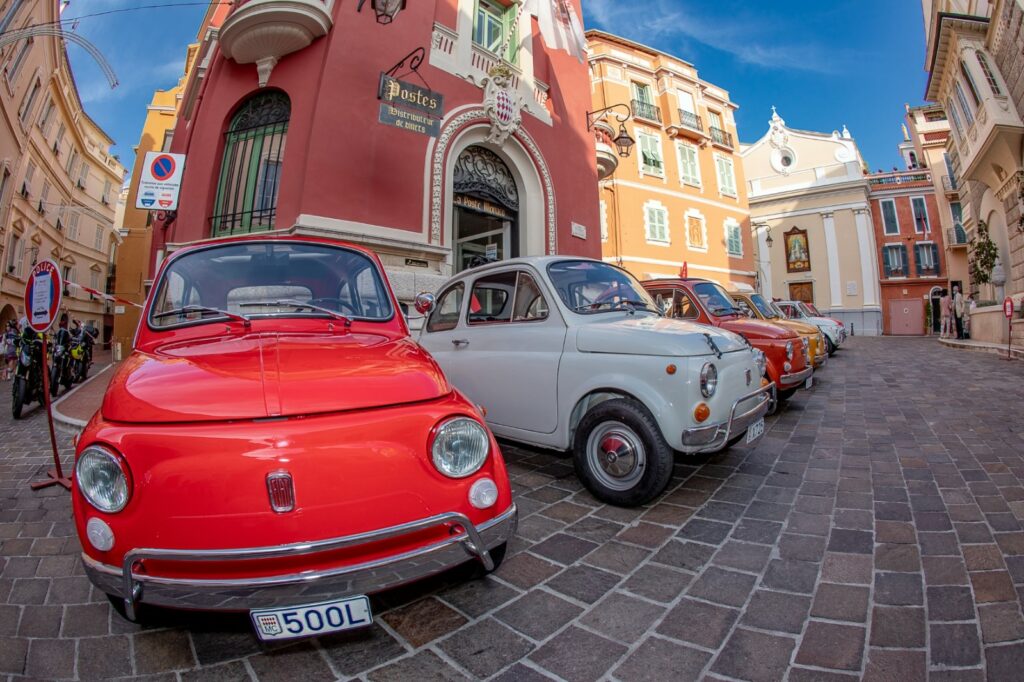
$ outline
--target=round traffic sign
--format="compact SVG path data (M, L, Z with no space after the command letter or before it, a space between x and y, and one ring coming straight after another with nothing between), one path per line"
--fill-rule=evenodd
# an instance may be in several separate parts
M35 265L28 278L24 297L25 309L29 327L35 332L44 332L52 325L56 318L61 305L63 286L61 275L57 264L51 260L42 260Z
M151 165L151 173L156 180L161 181L165 181L169 179L174 175L176 168L176 164L174 158L166 153L155 158Z
M1014 313L1014 301L1011 297L1007 296L1004 300L1003 305L1004 316L1008 319L1012 318Z

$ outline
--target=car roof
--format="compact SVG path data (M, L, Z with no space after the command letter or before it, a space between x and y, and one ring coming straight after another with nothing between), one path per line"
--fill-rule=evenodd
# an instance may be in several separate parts
M711 280L704 278L697 278L689 277L685 278L675 277L669 278L659 278L643 280L642 285L656 285L660 283L702 283L706 282L713 283Z
M551 263L569 261L588 261L615 266L602 260L580 256L562 255L546 255L544 256L528 256L496 261L464 270L453 276L449 281L455 281L479 274L512 266L532 266L538 270L542 270Z

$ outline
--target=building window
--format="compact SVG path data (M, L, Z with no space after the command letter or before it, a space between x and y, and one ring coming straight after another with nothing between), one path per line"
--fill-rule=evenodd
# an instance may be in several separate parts
M962 138L963 134L963 127L958 113L951 98L947 98L946 107L948 112L951 116L957 136Z
M964 62L960 61L959 65L961 73L971 95L971 97L976 107L981 107L981 99L977 88L971 75Z
M937 276L939 272L938 246L933 243L922 242L915 245L915 253L917 265L917 276Z
M633 81L631 85L633 94L633 99L632 106L634 115L650 121L661 122L660 112L659 108L655 105L650 85L644 83Z
M686 236L688 249L701 251L707 251L707 237L706 222L704 216L696 211L687 212L686 219Z
M907 277L907 263L906 246L901 244L887 245L884 248L884 264L886 277Z
M1002 92L985 54L980 51L976 51L975 54L980 67L992 92L996 96L1002 96Z
M43 132L44 137L47 137L53 121L53 115L55 111L55 103L51 97L47 102L43 109L39 120L38 125Z
M55 226L57 230L62 230L64 226L65 216L68 207L67 203L62 199L59 205Z
M80 171L78 181L78 187L84 190L87 186L88 179L90 168L87 162L83 158L83 161L80 167Z
M683 125L691 129L702 131L701 121L696 109L694 98L691 92L683 90L678 91L679 110L681 121Z
M22 124L26 124L30 116L34 106L34 103L41 89L41 81L37 78L31 88L29 93L23 101L22 107L19 113L19 118Z
M79 225L80 215L77 211L73 210L68 214L68 239L74 242L78 242L79 232Z
M926 111L924 114L924 118L926 122L935 122L948 120L944 112L936 110L931 111Z
M216 236L272 229L274 225L283 158L290 115L290 101L283 92L269 91L257 94L244 103L232 119L227 133L215 204L215 214L211 220L212 234Z
M99 277L100 273L95 270L90 270L90 287L95 290L99 290Z
M75 172L77 168L78 161L79 155L77 149L73 149L71 154L67 165L65 169L69 177L74 177Z
M951 202L950 207L951 215L958 240L957 243L966 243L966 234L963 227L962 208L960 202ZM959 241L961 234L963 237L963 241Z
M49 181L44 179L42 190L40 196L40 200L37 208L40 215L45 215L49 194L51 187Z
M973 112L965 96L961 85L958 80L955 84L955 92L962 111L963 112L968 126L972 126L974 122L974 117Z
M930 224L924 197L913 197L911 201L914 218L914 226L915 232L924 234L930 232Z
M8 252L7 267L7 272L20 278L22 274L24 255L24 243L20 235L12 234L10 247Z
M677 142L677 150L680 168L681 179L684 183L697 186L701 186L701 179L698 150L696 146L685 142Z
M12 85L16 82L19 72L24 63L26 57L34 42L34 38L29 38L20 42L20 45L17 50L17 53L13 60L5 67L5 72L8 83Z
M737 197L737 192L733 162L731 158L716 154L715 159L720 193L726 195L733 197Z
M34 162L30 160L27 166L26 173L22 188L22 195L27 198L29 197L31 193L34 175L36 168Z
M647 242L669 243L668 218L668 211L663 205L656 201L650 201L645 204L644 209L645 231Z
M881 200L881 208L883 220L884 235L899 235L899 223L894 200Z
M104 185L103 192L101 198L101 202L106 205L110 205L110 193L112 186L111 180L105 180Z
M743 253L741 226L735 219L730 218L725 221L725 232L727 249L729 256L742 257Z
M62 122L58 128L57 135L55 139L53 149L55 153L59 156L61 149L63 138L66 132L66 127Z
M492 0L477 0L477 6L474 24L473 42L491 53L496 54L501 50L502 45L508 42L508 46L505 53L502 57L509 62L516 62L518 42L518 33L517 28L514 24L518 14L518 5L506 7Z
M94 248L98 251L104 251L104 244L105 240L104 236L105 232L104 226L101 224L96 224L96 230L94 240Z
M659 136L654 135L647 133L638 133L640 152L641 174L647 174L656 175L660 177L664 177L664 165L661 153L660 142Z

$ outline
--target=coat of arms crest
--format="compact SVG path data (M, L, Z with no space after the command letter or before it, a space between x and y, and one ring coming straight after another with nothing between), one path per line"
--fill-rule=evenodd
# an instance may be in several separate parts
M522 122L521 113L526 101L513 86L514 74L507 66L499 65L492 68L483 82L484 90L484 109L491 121L491 129L486 142L502 145L519 127Z

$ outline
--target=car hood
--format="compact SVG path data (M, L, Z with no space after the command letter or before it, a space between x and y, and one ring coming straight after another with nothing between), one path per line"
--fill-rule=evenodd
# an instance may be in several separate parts
M687 321L647 315L632 315L597 321L589 321L578 328L576 339L577 351L584 352L683 357L690 356L704 356L713 352L706 337L712 339L722 353L731 352L747 348L746 344L741 337L729 331Z
M199 340L162 346L151 353L134 352L120 367L108 387L101 409L105 419L122 422L174 422L269 418L373 408L435 399L452 391L436 362L411 339L372 334L293 334L259 333Z
M770 322L785 327L794 331L801 336L817 335L819 331L818 327L811 323L798 320L787 320L775 319Z
M797 334L793 331L784 327L768 322L749 318L736 318L730 320L726 320L721 323L721 327L751 339L765 339L778 340L796 338Z
M819 327L838 327L839 325L837 321L833 319L824 317L811 316L811 317L802 318L802 320Z

